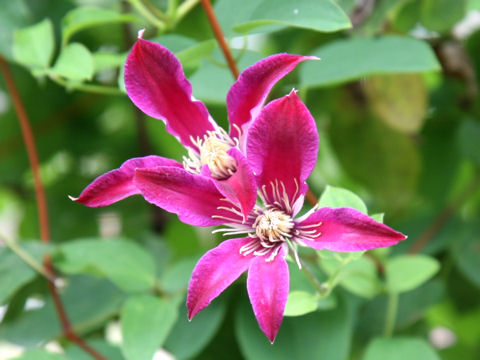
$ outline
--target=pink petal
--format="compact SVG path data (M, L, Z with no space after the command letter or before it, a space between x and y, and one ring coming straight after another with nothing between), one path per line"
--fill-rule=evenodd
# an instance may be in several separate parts
M196 148L190 138L203 137L207 130L215 130L209 119L208 111L203 103L192 98L192 88L184 74L180 63L173 53L159 44L139 38L128 55L125 67L125 84L128 95L134 104L149 116L160 119L166 122L166 128L172 135L177 136L183 145Z
M241 73L238 79L231 87L227 95L227 103L228 115L231 127L230 130L231 137L239 137L237 126L241 129L253 119L257 116L266 99L268 94L277 81L278 81L290 72L301 62L307 60L317 59L316 57L308 56L302 56L284 53L273 55L264 59L249 67Z
M182 167L181 164L174 160L152 155L147 157L130 159L123 163L120 168L116 169L104 174L97 178L89 185L83 191L78 198L70 198L89 207L95 207L106 206L130 196L136 194L140 193L133 181L135 173L135 169L140 168L152 168L160 166L171 166Z
M221 224L236 222L241 224L242 218L234 213L224 210L220 210L217 208L226 206L227 202L220 200L224 197L217 189L214 184L212 179L203 176L190 173L182 168L172 167L160 167L148 169L137 169L134 181L137 187L146 200L170 212L177 214L180 220L188 224L196 226L213 226ZM233 219L235 221L227 221L223 218L215 218L212 216L222 216Z
M247 281L247 289L254 313L261 329L272 343L273 343L283 320L284 311L288 296L289 288L289 275L288 266L285 259L286 253L285 248L282 248L273 261L267 262L264 257L260 256L255 257L250 266Z
M385 225L374 220L368 216L355 209L345 207L341 208L332 208L326 207L318 210L313 213L296 227L300 229L305 226L322 223L318 226L309 226L306 230L317 230L322 234L313 241L303 240L308 246L318 250L327 249L333 251L345 252L366 250L381 247L392 246L407 238L404 234L400 233Z
M279 183L279 191L282 195L282 182L285 186L291 205L298 196L306 191L307 187L304 183L314 168L317 158L319 141L315 121L306 107L297 96L296 92L292 91L289 95L273 101L266 106L250 127L247 138L247 158L252 169L255 173L258 187L266 186L266 190L270 200L266 199L271 204L273 196L272 184Z
M187 299L188 317L191 320L196 314L209 305L211 301L221 293L243 273L247 270L254 256L250 255L245 256L240 253L240 248L252 240L249 238L238 238L224 241L217 247L207 252L198 262L194 269L189 283Z
M253 208L256 202L257 194L257 190L253 173L244 155L237 148L231 148L227 153L237 161L237 171L226 180L218 180L214 182L220 192L228 199L235 203L239 204L245 219Z

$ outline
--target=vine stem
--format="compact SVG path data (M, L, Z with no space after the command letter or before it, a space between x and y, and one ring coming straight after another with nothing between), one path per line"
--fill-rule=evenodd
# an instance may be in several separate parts
M12 99L15 110L19 121L27 152L34 180L35 193L39 220L40 234L41 241L44 243L50 243L50 233L48 211L44 187L39 172L39 164L34 137L27 114L14 80L7 63L4 58L0 54L0 69L3 75L8 90ZM61 323L64 335L74 343L88 353L95 359L100 360L105 360L107 359L92 348L82 339L77 336L71 325L60 297L57 291L54 281L47 281L50 294L54 303L57 314ZM43 261L46 273L50 279L55 279L55 273L49 256L46 255Z
M399 294L397 293L390 293L388 299L387 310L385 324L384 332L384 336L389 337L391 337L393 333L395 326L397 315L399 298Z
M221 49L228 64L230 70L235 80L239 78L239 71L236 65L235 61L229 48L226 42L222 31L219 24L212 6L209 0L201 0L202 5L206 14L217 41ZM317 205L318 199L313 192L309 189L306 194L305 199L313 206Z

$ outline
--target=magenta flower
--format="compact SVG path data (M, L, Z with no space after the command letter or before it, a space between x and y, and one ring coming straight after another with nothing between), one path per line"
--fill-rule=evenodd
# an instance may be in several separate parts
M229 134L214 122L203 103L193 98L191 86L184 74L180 62L169 50L159 44L142 39L143 30L128 56L125 67L125 82L127 93L134 104L149 116L163 120L166 124L166 130L176 137L187 149L188 153L182 164L177 161L157 156L129 159L118 168L97 178L74 200L90 207L106 206L132 195L143 193L140 188L146 186L140 178L150 171L163 186L158 194L163 200L145 198L166 210L178 214L180 220L192 225L205 226L217 225L223 221L211 217L219 212L218 198L225 198L239 205L245 218L255 205L257 192L253 175L246 164L244 153L245 135L249 126L261 110L268 94L275 83L296 67L300 62L315 58L289 54L279 54L271 56L247 68L229 90L227 97L227 106L230 129ZM136 170L141 176L136 176Z
M231 214L214 216L223 220L228 227L217 230L227 235L247 234L247 236L224 241L217 247L209 251L199 260L193 272L188 291L187 304L190 319L205 307L244 272L248 270L247 288L251 304L261 329L272 343L280 327L289 290L289 273L286 258L289 251L298 262L297 246L307 246L318 250L325 249L344 252L364 250L393 245L407 237L358 211L350 208L314 208L302 217L294 218L302 206L307 187L305 182L315 166L318 148L318 136L314 119L293 90L290 95L271 102L264 108L248 130L246 149L248 164L254 172L263 206L256 206L244 221L238 205L230 203L230 208L222 207ZM154 196L153 190L149 195Z

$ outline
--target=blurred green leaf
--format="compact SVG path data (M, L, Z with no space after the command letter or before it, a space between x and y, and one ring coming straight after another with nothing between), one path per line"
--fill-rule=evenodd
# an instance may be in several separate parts
M37 274L35 271L7 247L0 247L0 305L5 304L12 295L25 284L29 282L35 278ZM43 255L47 252L47 248L42 244L34 242L24 242L19 244L20 247L41 265Z
M452 242L453 255L457 265L463 274L477 286L480 287L480 238L479 234L480 227L478 224L474 225L462 224L463 228L456 228L456 241Z
M386 124L399 131L407 133L418 133L421 129L426 116L428 103L428 94L422 76L418 74L390 74L367 78L364 84L367 96L369 100L373 110Z
M353 208L362 212L368 214L366 206L362 199L352 192L348 190L341 188L330 186L328 185L318 201L319 207L333 207L331 208L348 207Z
M339 307L330 311L315 312L299 317L285 317L274 344L270 344L261 331L248 301L243 301L236 311L235 324L236 337L245 359L274 359L278 360L307 359L346 360L349 354L352 320L344 306Z
M24 0L11 1L5 0L1 2L0 21L0 52L5 58L10 59L12 58L12 49L13 35L16 29L22 28L26 26L30 23L31 14Z
M111 10L89 6L75 8L66 14L62 21L62 43L65 47L69 40L75 33L90 27L106 24L127 22L142 23L142 22L139 18L132 14L122 14Z
M94 69L95 73L102 70L112 68L116 68L122 66L125 62L127 54L112 53L110 52L98 52L92 54L93 58L94 65Z
M192 358L204 348L212 339L218 330L226 314L227 306L224 296L220 296L219 298L215 299L212 303L193 318L192 321L188 321L187 309L184 302L181 302L179 306L179 316L165 343L164 347L179 360Z
M119 347L108 343L104 340L96 339L92 339L86 338L87 343L93 348L109 360L124 360ZM71 344L65 348L65 354L69 360L91 360L91 356L83 350L76 345Z
M367 298L371 298L379 293L381 289L381 284L378 278L377 271L374 263L364 256L345 264L335 259L327 259L323 258L320 262L321 267L331 276L337 273L336 278L340 285L355 294Z
M422 24L429 29L438 32L447 32L459 21L464 17L466 10L466 0L457 0L453 2L450 0L422 0L421 17Z
M72 80L90 80L94 73L94 61L91 53L83 44L77 43L71 43L62 50L54 66L51 70L51 74L63 77Z
M324 32L332 32L352 27L348 17L336 4L328 0L297 0L293 2L289 0L276 0L275 2L262 0L264 1L257 1L257 6L255 7L246 21L232 26L233 30L242 33L248 33L257 28L270 25L283 25L291 27L297 27Z
M424 255L404 255L400 256L397 256L388 260L385 267L386 277L386 286L388 291L394 293L406 292L414 289L428 280L437 273L440 268L439 262L434 258Z
M369 75L395 73L413 73L439 70L440 66L432 50L426 42L417 39L392 35L387 35L377 38L356 38L337 40L313 50L312 55L320 57L322 61L307 62L300 70L300 81L303 86L310 87L317 87L342 83L355 80Z
M170 293L182 292L187 290L188 284L193 270L200 256L198 255L188 258L184 258L167 268L158 281L160 286L163 291Z
M134 292L147 290L153 287L155 280L155 267L153 259L144 249L133 242L121 239L110 239L106 240L94 239L79 239L61 246L59 249L62 256L57 258L55 263L63 272L72 274L77 273L88 273L107 277L119 287L123 290Z
M21 355L19 357L11 358L9 359L16 360L70 360L70 359L61 354L53 353L46 350L40 349L32 349L34 350L29 350L25 352Z
M14 34L13 47L13 56L16 61L30 68L47 68L50 64L55 48L55 42L52 22L48 19L44 19L44 20L34 25L24 28L16 30Z
M148 295L138 295L129 299L125 304L121 313L121 322L123 338L123 352L128 360L151 360L157 349L161 347L173 326L178 316L178 299L163 299Z
M400 337L393 338L376 338L370 343L362 360L401 360L405 359L414 360L440 360L439 356L438 356L429 344L422 339L418 338Z
M480 166L480 122L469 119L462 121L459 129L458 136L458 140L459 146L464 156L468 158L472 161L478 166Z
M126 296L108 281L85 276L77 276L68 279L68 283L61 295L62 301L68 312L74 330L80 335L99 327L108 319L117 313ZM22 346L31 347L61 337L60 323L56 320L57 316L52 300L48 297L43 308L27 311L14 322L3 324L0 328L0 339Z
M308 292L302 291L293 291L289 293L287 302L285 307L284 316L300 316L317 310L318 304L318 300L316 296Z

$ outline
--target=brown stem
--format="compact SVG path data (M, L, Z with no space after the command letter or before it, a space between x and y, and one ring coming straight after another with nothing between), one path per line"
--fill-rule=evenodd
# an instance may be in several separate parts
M452 216L453 216L460 206L471 197L472 192L476 191L480 186L480 170L477 170L475 175L472 180L459 195L442 209L431 223L417 239L413 246L409 249L408 254L414 254L419 253L435 236Z
M209 21L211 27L219 44L226 59L229 67L235 79L237 79L239 75L239 72L234 59L226 42L221 29L218 22L212 6L209 0L201 0L202 5Z
M18 117L28 156L34 180L36 199L39 219L40 235L42 243L50 243L50 234L47 205L46 201L45 192L39 171L39 164L34 137L27 114L14 80L7 63L4 58L0 55L0 68L5 80L6 85L12 99L15 110ZM48 287L51 295L65 336L84 350L97 360L107 360L103 356L98 353L75 334L68 319L65 309L62 303L53 281L48 281ZM49 277L54 278L54 270L48 255L44 257L44 265Z

